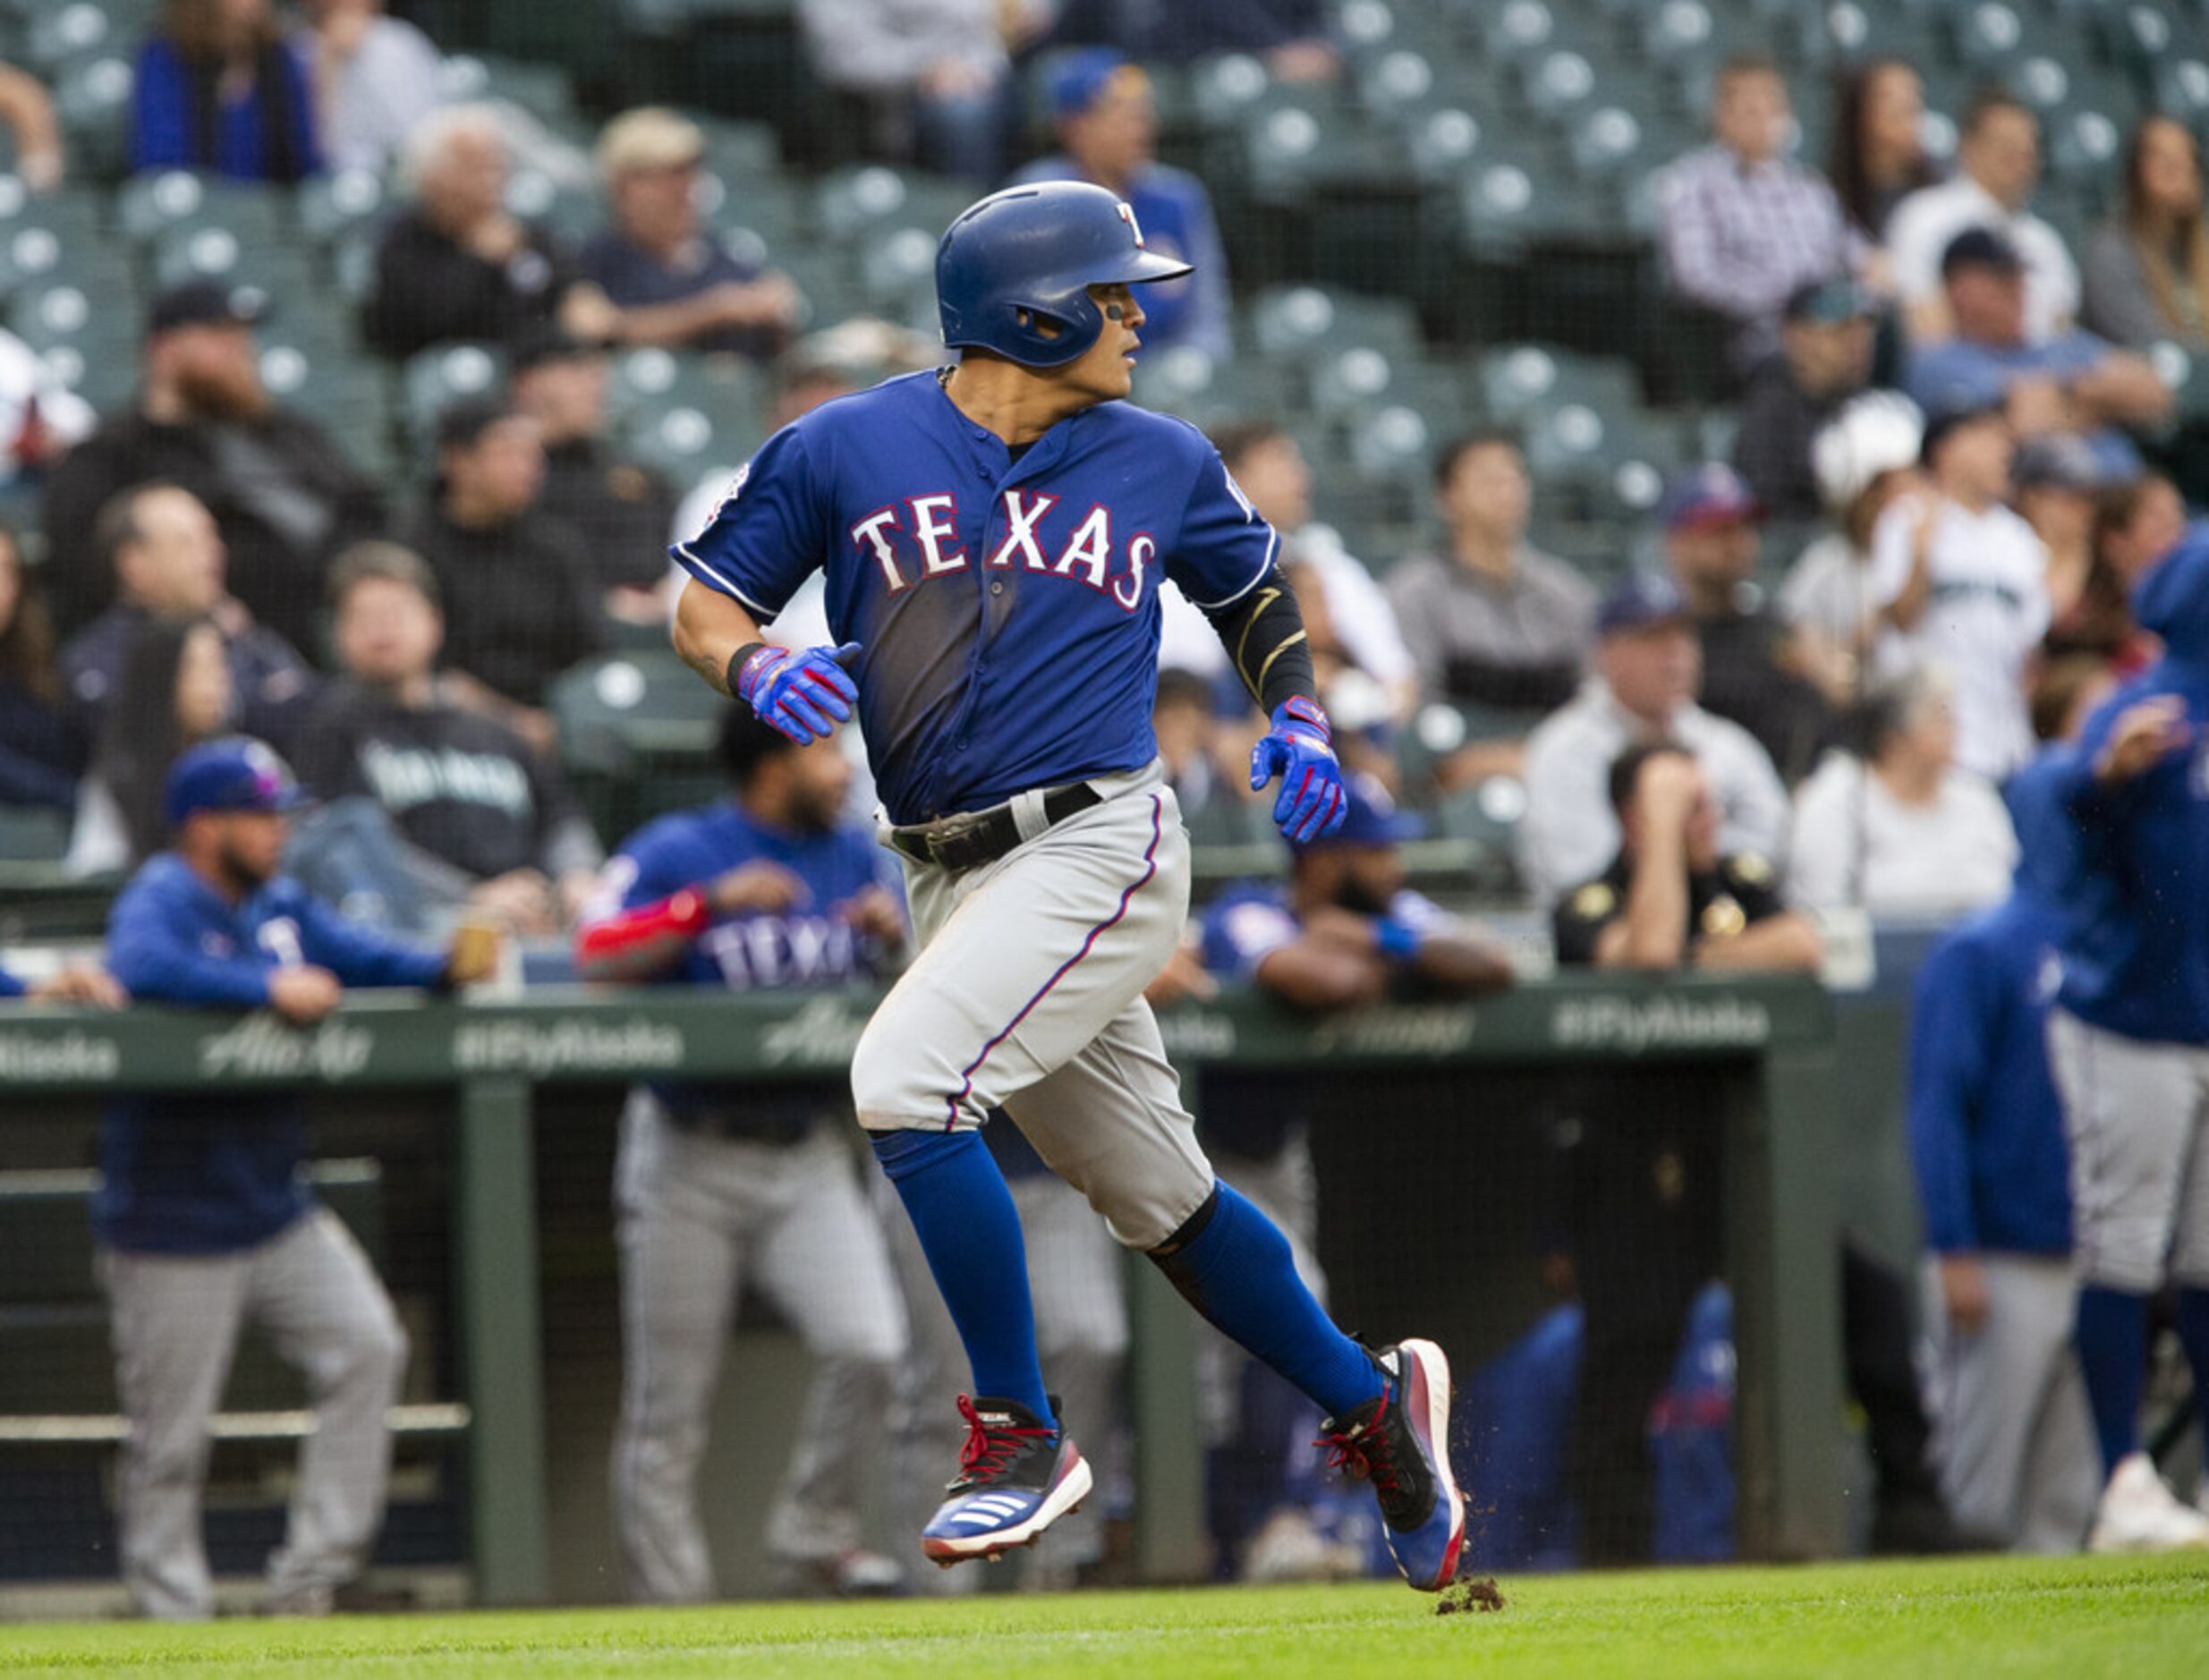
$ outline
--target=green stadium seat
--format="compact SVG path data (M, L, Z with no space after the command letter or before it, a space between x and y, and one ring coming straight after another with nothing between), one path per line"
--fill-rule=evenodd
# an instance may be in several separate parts
M129 53L136 44L132 36L120 30L105 7L86 0L65 0L39 7L33 13L22 38L22 52L29 69L50 80L66 66L103 52Z
M1479 4L1466 13L1481 56L1493 63L1518 64L1557 50L1605 53L1612 42L1610 21L1598 14L1537 0L1501 0L1501 4Z
M1872 58L1896 57L1920 67L1947 62L1947 32L1936 12L1859 0L1840 0L1827 10L1823 21L1825 38L1834 57L1841 63L1859 63Z
M1218 362L1199 350L1183 345L1140 356L1134 377L1136 398L1145 406L1177 415L1208 431L1226 423L1289 412L1300 395L1300 383L1290 365L1243 355Z
M139 372L143 307L133 288L109 270L82 267L21 289L12 300L7 320L11 329L42 359L52 375L100 410L127 400L135 387Z
M1656 4L1642 0L1616 0L1611 9L1624 24L1641 58L1676 75L1699 74L1730 55L1773 52L1775 46L1770 18L1728 4L1714 6L1703 0L1660 0Z
M705 139L705 169L729 181L748 182L777 178L783 168L779 135L771 124L760 122L743 122L693 114Z
M1514 136L1511 141L1482 149L1462 173L1456 199L1459 238L1467 254L1477 260L1515 262L1524 258L1531 247L1545 240L1593 235L1606 231L1612 221L1600 195L1572 179L1568 165L1543 145Z
M518 168L510 174L506 190L506 206L512 214L524 221L542 226L570 244L579 244L604 225L607 216L604 201L596 189L565 184L538 169Z
M746 455L762 428L769 399L766 378L749 363L738 359L648 348L628 352L614 359L608 403L616 417L685 407L700 410L719 431L752 435L731 460Z
M2043 128L2043 148L2049 180L2060 192L2107 206L2121 194L2122 157L2126 129L2111 113L2100 109L2077 108L2052 113Z
M101 52L67 64L55 74L55 106L73 169L81 179L112 179L123 174L127 165L127 128L134 82L132 61L118 53Z
M296 192L299 221L305 236L318 247L334 247L353 230L372 224L387 211L389 200L383 180L373 171L355 167L302 182Z
M153 250L150 276L155 291L200 281L258 290L266 298L289 303L316 296L319 282L310 253L302 245L251 240L215 221L178 226L161 238Z
M1576 404L1602 412L1626 410L1639 405L1639 388L1632 365L1621 359L1594 358L1537 344L1497 347L1480 355L1474 372L1486 411L1498 421L1515 424L1564 406Z
M401 375L403 417L408 437L418 451L428 452L438 412L459 399L495 394L502 386L505 375L504 347L492 344L456 344L427 348L408 360Z
M815 230L831 243L850 247L887 226L917 225L933 229L938 236L977 196L970 183L877 165L862 165L831 172L815 191L812 208Z
M1198 127L1204 132L1225 132L1238 126L1247 110L1265 96L1273 84L1263 65L1256 57L1244 54L1226 54L1203 60L1192 66L1188 87L1188 101Z
M2209 132L2209 45L2201 45L2189 54L2160 57L2154 72L2154 106L2188 124L2199 136Z
M599 833L610 840L628 834L655 815L713 797L724 787L711 754L726 702L705 685L665 646L606 655L586 662L556 678L547 700L557 725L563 764Z
M1407 359L1416 358L1423 348L1415 309L1401 299L1369 296L1317 285L1294 285L1270 289L1255 299L1247 314L1249 338L1262 357L1305 363L1354 346L1369 346Z
M117 216L124 236L142 247L156 247L182 229L218 228L254 250L293 245L298 239L294 203L290 190L271 184L230 181L179 170L166 170L134 176L117 194Z
M506 100L549 124L573 124L579 115L572 76L558 64L455 53L443 58L439 73L440 92L448 103Z

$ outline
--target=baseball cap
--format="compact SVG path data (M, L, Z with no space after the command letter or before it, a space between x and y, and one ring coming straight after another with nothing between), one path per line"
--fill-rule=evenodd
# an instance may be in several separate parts
M188 750L172 765L165 787L165 815L171 827L180 826L194 813L204 811L285 812L308 802L309 795L296 782L289 767L266 742L250 736L223 738Z
M2025 264L2016 247L2004 236L1991 227L1973 226L1956 235L1943 250L1939 271L1944 280L1966 267L1984 267L2011 275L2022 273Z
M598 159L607 174L686 167L701 161L705 152L705 136L697 124L667 106L643 106L624 113L607 123L599 140Z
M496 395L476 395L461 398L446 405L438 414L435 429L436 446L439 450L473 445L489 428L512 417L515 412L509 402Z
M1051 72L1047 81L1047 94L1052 118L1059 121L1080 115L1091 108L1117 79L1125 79L1131 87L1148 89L1148 73L1111 47L1092 47L1068 53Z
M1727 464L1713 462L1694 469L1678 479L1669 488L1659 507L1659 521L1668 531L1758 520L1763 511L1741 474Z
M145 335L149 338L180 327L207 325L256 326L268 314L268 298L259 288L249 286L230 287L204 279L174 286L157 296L149 309Z
M515 335L508 347L508 365L511 373L519 373L551 362L578 360L599 355L603 346L578 337L553 320L540 320L529 323Z
M2018 488L2051 488L2090 495L2100 490L2107 480L2099 460L2086 440L2073 434L2056 434L2035 438L2022 445L2015 454L2011 478Z
M1982 420L2003 419L2005 412L2002 403L1958 401L1934 410L1925 420L1921 448L1921 460L1929 464L1933 460L1939 445L1958 429Z
M1298 846L1292 842L1292 850L1302 853L1339 846L1389 846L1419 837L1424 827L1416 816L1399 810L1385 785L1369 773L1355 772L1344 778L1347 807L1340 827L1321 838Z
M1805 322L1830 326L1869 318L1877 312L1869 293L1847 276L1835 276L1805 284L1789 295L1783 307L1783 318L1790 322Z
M1627 575L1599 606L1594 626L1599 637L1638 631L1660 623L1691 620L1692 615L1685 596L1669 577L1658 573L1635 573Z

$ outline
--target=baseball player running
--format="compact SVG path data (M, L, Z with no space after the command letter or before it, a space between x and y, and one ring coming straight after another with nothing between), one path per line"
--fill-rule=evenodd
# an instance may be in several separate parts
M1336 1328L1298 1278L1282 1234L1206 1164L1142 991L1174 953L1188 903L1188 848L1151 729L1163 576L1208 614L1272 726L1253 751L1253 787L1280 779L1274 819L1292 839L1309 839L1338 821L1345 798L1295 598L1275 565L1276 539L1195 429L1126 404L1143 315L1135 287L1189 270L1147 249L1130 208L1095 185L1058 182L1006 189L961 213L939 244L936 277L944 338L963 360L828 403L767 440L699 536L672 551L690 577L678 605L674 645L701 675L796 738L820 734L854 711L862 724L922 948L862 1033L852 1070L856 1114L905 1205L973 1369L960 1470L922 1540L945 1566L1032 1541L1090 1491L1092 1474L1043 1384L1016 1209L976 1128L1001 1105L1052 1168L1087 1196L1121 1243L1149 1254L1204 1316L1328 1411L1333 1459L1374 1483L1398 1564L1415 1586L1437 1591L1453 1578L1465 1521L1443 1440L1450 1384L1441 1350L1418 1339L1371 1352ZM760 630L818 567L837 647L788 650L763 644Z
M300 1174L308 1140L297 1092L118 1095L106 1105L100 1131L101 1184L91 1206L100 1277L111 1301L118 1387L130 1425L120 1471L121 1556L125 1583L141 1614L176 1620L208 1616L213 1598L199 1519L214 1413L242 1322L255 1320L307 1378L317 1421L303 1447L284 1542L269 1559L269 1609L292 1614L327 1613L363 1565L383 1514L389 1455L385 1410L396 1397L408 1352L404 1332L365 1254L337 1217L315 1202ZM346 986L451 986L488 977L497 942L462 941L450 955L394 944L353 926L277 872L291 810L304 798L280 759L261 742L234 737L195 748L176 760L164 791L174 847L151 859L123 891L111 915L108 957L115 978L140 1001L271 1011L292 1024L311 1024L336 1008Z
M2149 1301L2169 1276L2177 1281L2178 1324L2203 1421L2209 1426L2209 527L2196 526L2145 577L2133 596L2138 624L2164 641L2163 658L2120 689L2092 716L2076 745L2056 749L2015 778L2009 791L2026 861L2020 876L2059 910L2063 979L2049 1026L2050 1052L2071 1146L2078 1357L2107 1478L2088 1539L2090 1550L2144 1550L2209 1545L2209 1518L2173 1497L2138 1444Z
M616 1177L624 1304L624 1398L610 1464L614 1501L632 1598L656 1602L700 1602L712 1595L711 1565L695 1489L710 1406L743 1279L750 1275L803 1339L818 1363L786 1474L768 1523L768 1548L809 1583L846 1594L895 1590L904 1571L862 1544L869 1455L853 1446L888 1407L906 1324L878 1223L863 1201L844 1141L820 1124L837 1102L814 1085L787 1090L663 1082L633 1088L624 1114ZM885 860L864 830L839 824L851 772L834 742L798 746L739 706L724 717L718 750L735 796L650 823L610 860L578 941L578 969L587 979L622 978L743 990L845 984L889 965L906 943L903 912L883 879Z

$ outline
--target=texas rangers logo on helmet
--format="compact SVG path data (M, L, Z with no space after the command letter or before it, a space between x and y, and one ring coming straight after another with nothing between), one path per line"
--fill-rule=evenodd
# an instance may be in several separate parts
M1144 236L1131 205L1125 201L1120 201L1116 206L1117 214L1130 227L1137 249L1147 249Z

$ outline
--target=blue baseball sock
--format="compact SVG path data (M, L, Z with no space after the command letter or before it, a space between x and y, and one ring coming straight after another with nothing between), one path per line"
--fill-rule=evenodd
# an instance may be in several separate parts
M2075 1337L2083 1378L2106 1473L2138 1447L2137 1427L2145 1379L2147 1297L2096 1285L2082 1286L2077 1300Z
M1288 1242L1264 1214L1225 1183L1219 1183L1208 1218L1202 1211L1190 1222L1197 1227L1169 1252L1151 1256L1177 1288L1209 1321L1338 1420L1381 1395L1384 1379L1366 1352L1335 1326L1296 1274Z
M871 1134L873 1150L901 1198L969 1360L976 1395L1015 1401L1041 1419L1054 1419L1039 1363L1023 1235L1016 1209L1000 1170L978 1132L935 1133L902 1131Z
M2177 1294L2177 1327L2191 1370L2196 1410L2205 1441L2209 1441L2209 1287L2181 1286Z

